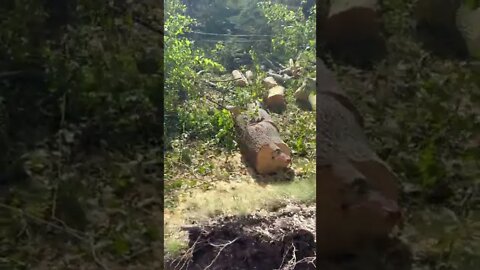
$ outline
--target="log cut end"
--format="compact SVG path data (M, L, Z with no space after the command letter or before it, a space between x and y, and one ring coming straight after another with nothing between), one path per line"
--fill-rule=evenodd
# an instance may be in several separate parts
M232 73L232 75L235 81L235 84L240 87L244 87L248 85L249 85L249 83L247 79L243 74L241 71L237 70L233 70Z
M281 86L277 86L270 88L264 102L265 102L266 107L271 111L279 113L283 112L286 108L286 100L284 95L285 91L285 88Z
M398 193L389 194L377 186L375 182L355 168L350 162L343 163L339 162L327 167L323 167L317 170L317 196L318 200L317 215L318 222L317 229L317 237L321 252L325 254L349 252L354 252L366 244L387 238L394 226L400 223L402 219L401 210L397 203ZM391 179L379 179L385 181L390 187L395 189L395 183L388 182Z
M239 145L241 153L247 163L255 169L260 174L271 174L282 170L290 165L291 161L291 152L287 144L283 142L277 128L266 111L259 109L257 120L259 122L251 122L248 118L249 113L244 113L235 117L235 123L237 135L237 141Z
M285 143L280 143L274 144L265 145L261 147L255 158L256 160L256 169L259 174L269 174L277 172L283 169L288 167L291 163L290 151L288 147Z
M336 56L350 62L360 64L364 62L368 62L383 57L386 52L386 46L385 41L381 34L381 22L379 14L377 11L377 1L358 1L338 0L332 2L329 15L325 23L323 30L323 35L328 47L332 52Z
M263 85L265 88L265 89L269 89L278 85L278 84L273 77L269 76L270 77L267 77L262 81Z

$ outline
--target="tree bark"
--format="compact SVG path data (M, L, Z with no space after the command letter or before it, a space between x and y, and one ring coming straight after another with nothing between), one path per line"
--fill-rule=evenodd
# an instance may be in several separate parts
M249 111L238 114L234 119L237 136L237 141L239 145L240 151L246 162L260 174L269 174L277 172L289 166L291 162L291 152L287 144L283 142L280 136L279 131L269 114L262 109L258 109L257 117L253 121L248 117L253 113Z
M318 84L319 102L317 106L317 215L317 237L321 253L328 254L333 253L354 252L364 244L380 239L385 239L395 225L401 221L401 212L397 203L399 195L397 179L390 169L377 155L370 146L355 112L353 105L341 90L331 74L326 77L324 72Z

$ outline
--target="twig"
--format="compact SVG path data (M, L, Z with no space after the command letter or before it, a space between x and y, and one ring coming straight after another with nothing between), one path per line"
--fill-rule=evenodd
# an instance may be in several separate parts
M136 257L152 250L152 247L146 247L144 248L139 250L132 254L128 256L127 256L121 260L120 259L120 263L128 262L129 261Z
M0 80L9 79L17 77L28 76L32 77L45 78L45 74L41 71L37 70L20 70L18 71L11 71L1 72L0 75Z
M105 270L109 270L110 268L103 263L98 257L96 253L96 249L95 244L94 237L92 237L91 236L90 241L91 254L96 264L98 265Z
M220 104L207 96L205 96L206 99L211 102L223 109L226 109L226 107L221 104Z
M46 225L52 227L69 235L85 243L89 243L90 245L91 253L96 263L105 270L110 270L98 257L96 253L96 249L94 243L93 236L89 239L85 233L76 230L69 227L63 222L55 217L55 220L61 222L62 226L56 224L32 215L26 212L22 209L11 206L1 203L0 204L0 208L3 208L13 212L16 212L20 214L25 217L35 221L41 224Z
M63 227L56 224L40 218L34 216L26 212L22 209L14 207L1 203L0 204L0 208L3 208L20 214L25 217L35 221L44 225L50 226L58 230L68 234L79 240L84 242L88 242L88 239L87 239L85 234L81 232L71 228L64 225Z
M211 262L208 266L203 269L205 270L210 269L210 268L213 264L218 258L223 250L228 246L232 244L240 238L241 237L236 237L235 239L228 242L224 244L219 245L215 244L213 244L209 242L209 244L215 247L221 247L214 259Z
M236 79L232 79L218 80L209 80L209 82L228 82L233 81L242 80L242 78L234 78Z
M138 16L135 13L132 17L133 21L151 31L161 35L162 35L163 37L164 33L163 29L160 29L154 26L150 23L142 19ZM128 8L124 6L120 7L116 6L109 6L109 8L118 14L123 15L124 15L125 12L127 12Z
M193 252L200 239L201 235L202 234L200 234L190 248L187 249L183 256L181 256L178 260L178 262L175 266L174 268L180 270L184 269L185 266L189 267L188 266L192 257L193 257ZM176 260L177 262L177 259L176 259L171 263L175 263ZM182 263L181 267L179 269L178 266Z

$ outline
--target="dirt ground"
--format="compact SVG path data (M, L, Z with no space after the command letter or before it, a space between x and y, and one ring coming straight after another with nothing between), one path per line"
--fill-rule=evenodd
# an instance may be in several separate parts
M303 270L316 269L339 270L404 270L411 269L411 254L408 248L398 239L392 239L379 245L363 249L356 255L345 255L334 258L321 258L316 256L315 225L315 206L309 206L297 204L289 204L276 212L257 212L252 215L223 217L218 219L214 219L205 224L199 224L182 228L189 233L189 249L177 258L167 260L165 270L204 270L251 269L268 270L272 269L285 270Z

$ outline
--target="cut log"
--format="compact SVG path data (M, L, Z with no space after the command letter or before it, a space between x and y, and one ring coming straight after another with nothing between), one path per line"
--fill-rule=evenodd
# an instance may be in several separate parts
M308 100L308 95L309 97L310 92L315 92L316 90L316 78L305 78L300 87L295 91L294 95L297 100L306 101Z
M252 167L260 174L269 174L277 172L288 167L291 162L291 152L288 146L280 137L279 131L266 111L262 109L258 109L257 117L253 120L249 118L250 111L245 112L238 115L234 118L237 140L242 155L247 163Z
M445 55L453 55L461 57L466 57L468 53L465 41L457 26L457 13L461 4L462 0L419 0L416 5L414 14L417 24L417 30L424 46L428 49L438 54Z
M265 88L268 89L269 89L278 85L274 78L270 76L268 77L266 77L262 82Z
M284 83L292 78L292 77L285 74L281 75L270 71L266 73L268 74L267 75L274 78L276 82L282 84L286 84Z
M354 1L348 0L331 0L328 16L321 30L321 34L325 40L328 48L336 55L344 57L348 60L355 60L368 61L383 56L385 52L385 42L381 34L380 16L378 12L378 5L377 0L358 0Z
M303 82L301 86L295 91L294 95L297 101L301 107L308 105L307 108L315 110L316 102L316 79L306 78Z
M282 86L277 86L270 88L268 91L268 95L265 97L264 102L267 108L271 111L279 113L283 112L286 108L286 102L284 94L285 94L285 88Z
M233 77L235 81L235 84L240 87L244 87L248 85L249 85L247 78L243 75L241 71L237 70L233 70L232 73Z
M354 114L333 96L329 95L320 95L317 111L318 133L317 148L317 239L321 252L327 254L332 253L355 252L363 244L380 239L387 238L393 227L401 221L400 209L397 203L399 194L397 179L386 164L379 158L369 145L366 137Z
M475 8L477 9L472 9L464 3L460 7L457 12L456 17L456 23L459 30L465 42L468 51L471 56L480 60L480 7Z
M355 117L358 123L363 127L363 118L358 110L344 91L343 91L335 77L335 76L325 65L322 60L318 60L317 63L317 93L323 95L329 95L333 97L338 101L345 107L350 110Z

